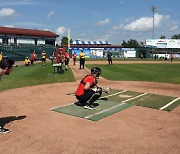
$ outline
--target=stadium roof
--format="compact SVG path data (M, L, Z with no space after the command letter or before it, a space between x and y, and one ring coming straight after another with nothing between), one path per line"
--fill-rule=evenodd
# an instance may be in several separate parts
M111 44L107 41L86 41L80 40L76 40L71 43L74 45L81 45L79 44L86 45L109 45Z
M58 37L60 36L52 32L48 31L38 30L26 29L18 28L2 27L0 25L0 34L11 35L18 35L31 36L46 37Z

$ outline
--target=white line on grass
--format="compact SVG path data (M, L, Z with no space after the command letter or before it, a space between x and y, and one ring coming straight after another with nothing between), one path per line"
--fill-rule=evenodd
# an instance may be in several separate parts
M147 94L148 93L144 93L142 94L137 96L126 100L122 101L122 103L112 107L104 110L96 113L94 114L92 114L88 116L84 117L86 119L91 117L102 113L113 109L122 105L126 103L123 103L137 98L143 96Z
M162 110L166 108L175 102L180 99L180 97L179 97L175 99L170 102L164 106L158 109L161 110Z

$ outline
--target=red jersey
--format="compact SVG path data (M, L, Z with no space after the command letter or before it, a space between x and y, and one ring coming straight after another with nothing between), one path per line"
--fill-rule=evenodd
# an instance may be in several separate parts
M32 53L32 58L34 59L38 58L37 57L36 53Z
M69 53L67 51L65 54L65 60L69 59Z
M57 63L61 63L62 61L62 56L59 52L56 57L56 61Z
M89 76L85 76L80 83L75 93L76 96L80 96L84 94L84 87L87 82L89 82L90 86L90 87L94 87L97 81L96 80L92 75L87 75Z
M73 56L73 59L76 59L76 54L74 52L72 56Z

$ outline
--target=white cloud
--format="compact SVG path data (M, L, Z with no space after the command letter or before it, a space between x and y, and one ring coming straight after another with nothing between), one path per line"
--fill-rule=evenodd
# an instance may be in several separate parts
M141 17L141 18L134 21L129 24L127 24L124 26L123 27L124 30L135 31L147 31L152 30L153 18L151 17ZM156 13L154 17L154 28L158 28L161 27L162 22L168 19L169 19L169 18L168 14L167 16L161 15Z
M170 31L174 31L178 29L178 26L177 25L173 25L170 27Z
M0 18L9 17L13 17L17 15L15 10L11 8L4 8L0 10Z
M124 4L124 2L125 1L121 0L119 2L120 5Z
M44 31L51 31L47 28L44 28Z
M8 27L13 28L16 26L12 25L4 25L4 27Z
M120 25L114 26L113 25L112 30L118 31L116 30L121 30L123 28L123 24Z
M110 24L110 19L108 17L107 19L100 21L95 24L98 26L104 26L108 24L109 22Z
M66 31L67 33L67 28L66 28L62 26L57 28L56 33L59 35L63 35Z
M81 37L87 35L85 33L82 33L78 35L81 36Z
M52 17L53 16L55 12L54 11L50 11L47 16L48 19Z
M1 0L0 5L0 6L13 5L29 5L30 3L30 1L29 0L15 1L7 1L7 0L3 2Z

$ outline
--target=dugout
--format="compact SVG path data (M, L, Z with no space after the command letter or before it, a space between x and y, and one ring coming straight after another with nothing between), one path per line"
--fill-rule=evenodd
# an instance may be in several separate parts
M136 58L140 58L141 52L143 54L143 58L150 58L151 57L150 52L150 48L135 48L136 52Z

